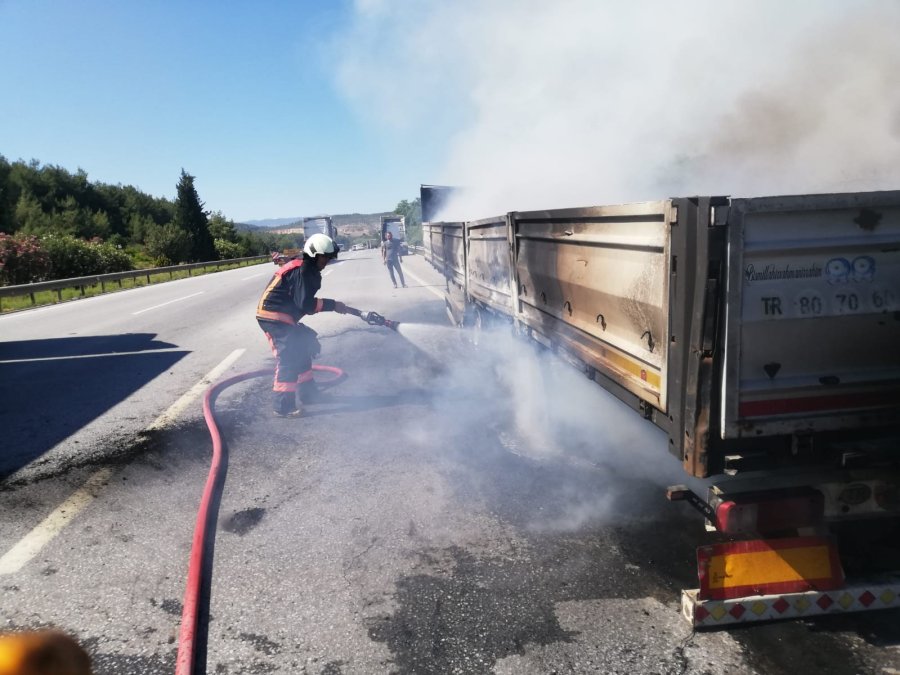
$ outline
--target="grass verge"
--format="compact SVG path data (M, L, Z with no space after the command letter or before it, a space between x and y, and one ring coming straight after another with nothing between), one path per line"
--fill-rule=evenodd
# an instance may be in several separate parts
M0 314L5 314L21 310L64 302L124 290L196 276L254 265L259 265L260 262L249 262L218 266L211 266L189 270L152 274L126 279L81 287L74 287L9 297L0 298Z

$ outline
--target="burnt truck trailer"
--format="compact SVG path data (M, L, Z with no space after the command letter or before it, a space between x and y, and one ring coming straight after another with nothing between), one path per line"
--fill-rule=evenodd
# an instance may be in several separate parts
M473 222L423 224L427 260L447 279L447 310L457 325L509 324L516 332L553 350L668 435L668 448L690 476L708 479L707 493L699 496L682 485L669 488L669 499L689 501L724 542L698 548L699 588L682 592L682 613L696 626L900 606L900 574L845 578L836 532L867 529L876 538L895 532L900 514L900 191L754 198L694 197L625 205L510 213Z

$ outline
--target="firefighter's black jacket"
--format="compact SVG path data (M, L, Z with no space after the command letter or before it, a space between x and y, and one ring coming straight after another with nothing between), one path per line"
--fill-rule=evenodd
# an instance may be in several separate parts
M323 311L334 311L335 300L314 297L321 287L321 273L314 260L305 258L292 260L280 268L275 274L261 297L257 307L256 317L260 320L296 324L303 316Z

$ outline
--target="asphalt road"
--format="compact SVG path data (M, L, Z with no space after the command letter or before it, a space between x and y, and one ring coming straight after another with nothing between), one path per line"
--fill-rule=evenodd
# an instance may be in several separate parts
M693 633L678 613L679 588L695 585L693 549L704 540L699 517L663 500L664 485L685 480L677 463L664 453L664 438L564 365L541 357L501 332L473 347L446 323L439 278L419 257L406 258L409 288L394 290L375 252L349 253L327 269L321 294L402 322L399 334L331 313L309 318L324 348L319 362L345 369L345 380L323 384L327 397L299 419L271 418L268 380L239 383L222 394L215 406L227 443L227 477L219 499L202 673L900 673L900 613L884 612ZM253 307L273 268L268 264L0 317L0 475L0 586L6 628L60 627L76 636L91 652L97 674L173 672L189 546L211 451L198 397L170 409L212 370L220 377L272 365L265 341L253 319ZM59 534L11 563L8 553L46 519Z

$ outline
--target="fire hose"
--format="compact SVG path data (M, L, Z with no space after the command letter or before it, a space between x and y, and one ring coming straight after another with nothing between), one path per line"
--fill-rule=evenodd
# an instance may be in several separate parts
M272 369L263 369L239 374L210 386L205 393L203 403L204 417L212 439L213 450L211 463L197 515L188 568L186 587L183 599L183 609L177 652L175 675L193 675L200 594L203 578L208 521L215 488L222 478L222 441L213 410L214 401L221 391L241 381L272 374ZM347 313L357 316L370 325L387 327L396 330L398 323L390 320L375 312L365 312L347 306ZM313 364L312 370L331 373L339 378L345 374L340 368Z

